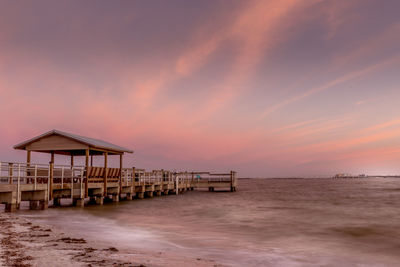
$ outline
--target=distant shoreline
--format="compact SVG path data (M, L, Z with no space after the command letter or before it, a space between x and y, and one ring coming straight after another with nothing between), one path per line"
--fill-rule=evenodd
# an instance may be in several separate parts
M378 178L383 178L381 179L390 178L400 178L400 176L389 176L391 175L385 176L381 176L377 175L379 176L375 176L357 177L239 177L236 179L240 180L259 179L336 179L340 180L347 179L359 179Z

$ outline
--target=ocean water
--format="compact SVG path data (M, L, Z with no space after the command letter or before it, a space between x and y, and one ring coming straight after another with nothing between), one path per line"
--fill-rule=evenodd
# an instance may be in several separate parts
M358 179L239 179L238 191L234 193L201 191L187 192L181 195L164 196L141 200L127 201L83 208L54 208L43 211L20 211L21 215L92 241L105 243L124 250L152 251L183 255L195 262L197 258L212 260L217 264L229 266L400 266L400 179L378 178L362 178ZM164 265L174 266L173 262L166 256Z

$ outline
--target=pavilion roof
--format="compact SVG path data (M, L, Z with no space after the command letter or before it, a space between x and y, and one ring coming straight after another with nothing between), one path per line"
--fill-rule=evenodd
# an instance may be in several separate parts
M96 149L103 150L107 152L118 153L133 153L133 151L129 149L101 140L93 138L78 135L69 133L54 129L43 134L30 139L20 143L14 146L14 149L29 150L28 146L34 143L52 136L60 136L68 139L74 142L85 145L90 149ZM53 150L51 147L51 142L49 147L47 143L47 150L42 152L55 151L62 152L64 151L70 153L75 149L66 148L64 149L59 147L55 144ZM32 151L36 151L33 148Z

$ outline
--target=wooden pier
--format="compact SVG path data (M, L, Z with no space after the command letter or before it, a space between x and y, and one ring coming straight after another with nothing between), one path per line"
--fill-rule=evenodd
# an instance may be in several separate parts
M29 201L29 209L46 209L51 202L55 207L61 205L61 199L70 199L75 206L83 207L85 202L102 205L105 198L117 202L121 199L131 200L135 198L142 199L146 197L150 198L157 196L182 193L186 191L198 189L236 191L237 181L235 172L214 174L207 172L174 172L163 170L147 171L143 169L129 168L122 168L123 153L133 153L133 151L99 140L75 135L54 130L14 146L15 149L27 150L27 163L20 163L0 162L0 203L5 204L5 210L11 212L19 209L21 201ZM31 164L31 151L49 153L51 157L49 164ZM71 159L71 165L54 165L54 154L69 155ZM108 155L120 155L120 168L108 168ZM104 167L93 166L93 156L104 156ZM74 156L85 156L85 166L74 166ZM89 158L91 158L91 163L89 166Z
M74 205L82 207L87 203L103 205L105 197L117 203L120 199L131 200L136 197L140 199L172 194L177 194L198 189L236 191L236 173L232 172L224 174L214 174L206 172L181 172L177 173L161 170L155 170L148 172L142 169L128 168L123 168L120 176L120 168L91 167L87 169L83 166L67 166L47 164L33 164L0 162L0 202L6 205L5 210L11 212L19 208L21 201L29 201L30 209L46 209L52 199L53 206L59 206L62 199L71 199ZM88 169L88 195L85 196L86 173ZM108 173L106 183L104 172Z

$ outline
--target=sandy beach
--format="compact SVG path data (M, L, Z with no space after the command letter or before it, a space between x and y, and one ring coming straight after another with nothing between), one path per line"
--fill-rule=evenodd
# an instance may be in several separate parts
M398 208L400 201L399 179L363 178L359 179L240 179L240 190L234 193L224 192L193 191L185 194L107 203L103 205L89 205L79 208L66 205L60 208L50 208L43 211L29 210L27 204L15 213L0 213L1 266L214 266L333 266L398 266L399 258L400 214Z
M171 265L192 266L223 266L199 258L195 259L191 259L170 255L165 255L159 252L151 253L144 253L140 251L121 251L115 247L107 246L98 242L91 242L79 237L69 235L51 227L32 222L16 214L4 213L0 213L0 236L1 240L0 255L0 266L13 266L17 267L40 266L61 266L65 267L74 266L165 266L166 259Z
M84 239L71 237L63 233L58 232L51 228L42 225L34 224L16 214L0 213L1 235L1 263L5 266L101 266L145 266L140 264L132 262L126 262L115 259L114 255L118 253L117 249L113 247L101 247L95 244L90 244Z

